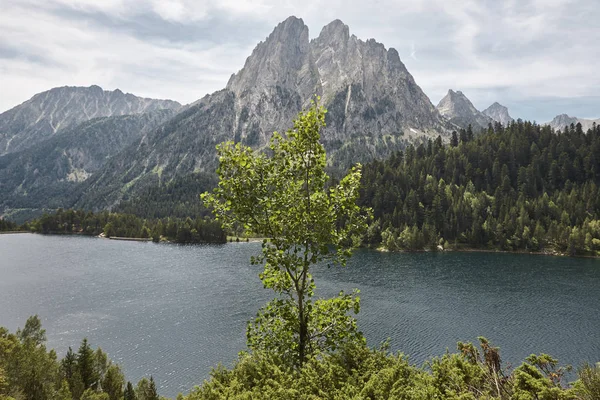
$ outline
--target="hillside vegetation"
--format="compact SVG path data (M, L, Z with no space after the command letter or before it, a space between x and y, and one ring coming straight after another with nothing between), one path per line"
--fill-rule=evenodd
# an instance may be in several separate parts
M556 132L549 127L519 120L505 128L497 124L482 135L474 136L469 129L453 135L450 145L444 147L440 138L425 145L411 146L383 161L374 161L364 167L360 205L373 207L374 218L365 241L370 245L382 246L390 250L413 250L436 249L438 245L446 249L462 249L467 248L520 251L556 252L572 255L599 255L600 248L600 125L584 133L579 123Z

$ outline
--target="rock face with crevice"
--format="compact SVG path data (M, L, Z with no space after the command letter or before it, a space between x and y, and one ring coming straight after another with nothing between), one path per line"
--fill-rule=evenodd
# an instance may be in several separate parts
M50 138L58 132L94 118L101 117L142 114L162 109L177 110L182 106L178 103L170 100L158 100L138 97L128 93L126 94L119 90L106 91L96 85L88 87L59 87L37 94L27 101L5 112L0 115L0 155L21 150Z
M480 131L483 129L487 129L489 123L493 122L492 118L477 110L469 99L460 91L454 91L450 89L445 97L441 100L437 106L437 110L454 125L459 128L466 129L470 124L474 132Z

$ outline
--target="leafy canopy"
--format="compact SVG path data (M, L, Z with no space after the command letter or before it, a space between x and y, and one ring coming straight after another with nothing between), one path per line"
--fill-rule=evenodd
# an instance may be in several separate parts
M358 164L338 184L328 188L329 176L325 173L326 157L324 147L319 142L321 129L325 124L325 110L314 103L310 109L299 114L292 129L285 136L275 132L266 151L256 152L240 143L226 142L217 147L220 164L218 171L220 182L212 194L204 193L201 198L225 227L231 229L239 223L248 231L266 237L262 244L262 255L252 258L252 264L265 265L260 277L265 287L274 290L278 296L266 305L248 325L248 343L251 349L271 351L285 358L293 365L301 366L308 357L326 350L333 350L343 342L363 339L348 311L359 312L359 300L358 296L341 293L336 298L313 300L315 286L310 267L318 263L343 266L364 231L368 214L356 205L362 169Z

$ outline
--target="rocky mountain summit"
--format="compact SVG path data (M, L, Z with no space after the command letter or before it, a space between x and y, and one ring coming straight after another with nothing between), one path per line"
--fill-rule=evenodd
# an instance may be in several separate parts
M589 128L590 130L595 122L596 125L600 124L600 119L587 119L572 117L566 114L562 114L557 116L551 121L544 124L550 126L556 130L563 130L566 126L570 127L571 124L576 125L579 123L581 123L583 131L586 132Z
M343 170L352 164L386 157L406 145L439 136L448 137L452 127L439 113L401 62L398 52L371 39L363 41L350 34L348 26L337 20L324 27L317 38L310 40L308 28L300 18L290 17L278 25L266 39L257 45L241 70L231 76L225 88L201 99L156 130L114 157L105 167L86 181L86 195L80 199L80 206L95 205L94 192L111 193L103 199L113 205L124 194L123 185L130 191L166 182L189 173L213 172L217 165L215 145L229 139L257 148L265 147L273 131L286 131L295 116L314 99L315 94L321 97L320 103L328 109L322 140L328 152L328 162L331 168Z
M510 116L510 115L507 107L502 105L497 102L495 102L484 110L481 112L486 115L495 121L500 123L505 127L509 124L515 120Z
M337 19L324 27L318 37L310 41L308 28L300 18L290 17L278 25L269 37L263 42L259 43L240 71L232 76L225 89L234 95L235 129L234 139L259 147L266 144L272 132L290 126L290 122L302 108L308 106L316 94L322 97L321 103L328 109L327 127L323 133L323 140L327 146L334 163L341 162L340 155L334 154L355 135L371 139L375 142L385 136L403 136L408 139L419 136L434 137L446 131L447 125L408 72L395 49L386 50L384 46L372 39L365 42L350 34L348 26ZM364 157L370 159L383 155L374 148Z
M467 128L470 124L473 130L477 132L483 129L487 129L489 123L493 122L492 118L477 110L469 99L460 91L454 91L450 89L447 94L439 103L436 108L440 113L442 115L459 128Z
M88 87L61 87L37 94L27 101L5 112L0 115L0 155L21 150L47 139L61 130L75 126L82 122L99 117L140 114L163 109L177 110L182 106L178 103L170 100L158 100L138 97L118 90L106 91L95 85Z

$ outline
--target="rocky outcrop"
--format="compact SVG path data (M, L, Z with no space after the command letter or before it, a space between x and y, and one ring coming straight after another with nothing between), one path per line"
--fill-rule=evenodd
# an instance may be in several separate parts
M61 87L37 94L29 100L0 115L0 155L21 150L47 139L60 131L77 125L82 122L99 117L140 114L162 109L177 110L182 106L178 103L170 100L157 100L137 97L129 93L125 94L119 90L111 91L106 91L96 85L89 87Z
M489 123L493 122L492 118L477 110L469 99L460 91L454 91L450 89L445 97L441 100L437 106L437 110L452 123L458 127L466 129L470 124L475 132L479 131L483 129L487 129Z
M497 102L495 102L487 108L481 112L493 120L500 123L505 127L515 120L510 116L510 115L507 107L502 105Z
M308 28L300 18L291 17L278 25L270 36L256 47L242 69L231 77L225 89L234 93L235 119L233 139L255 147L265 146L274 130L283 130L291 126L291 122L301 109L308 106L315 95L321 96L321 103L328 109L327 126L322 136L329 153L330 163L343 166L388 155L381 146L370 148L363 143L360 154L346 155L337 152L354 139L362 138L371 142L384 143L384 136L403 144L420 136L431 137L446 133L447 125L402 63L396 50L389 49L372 39L365 42L350 34L347 26L337 19L324 27L318 37L309 42Z

